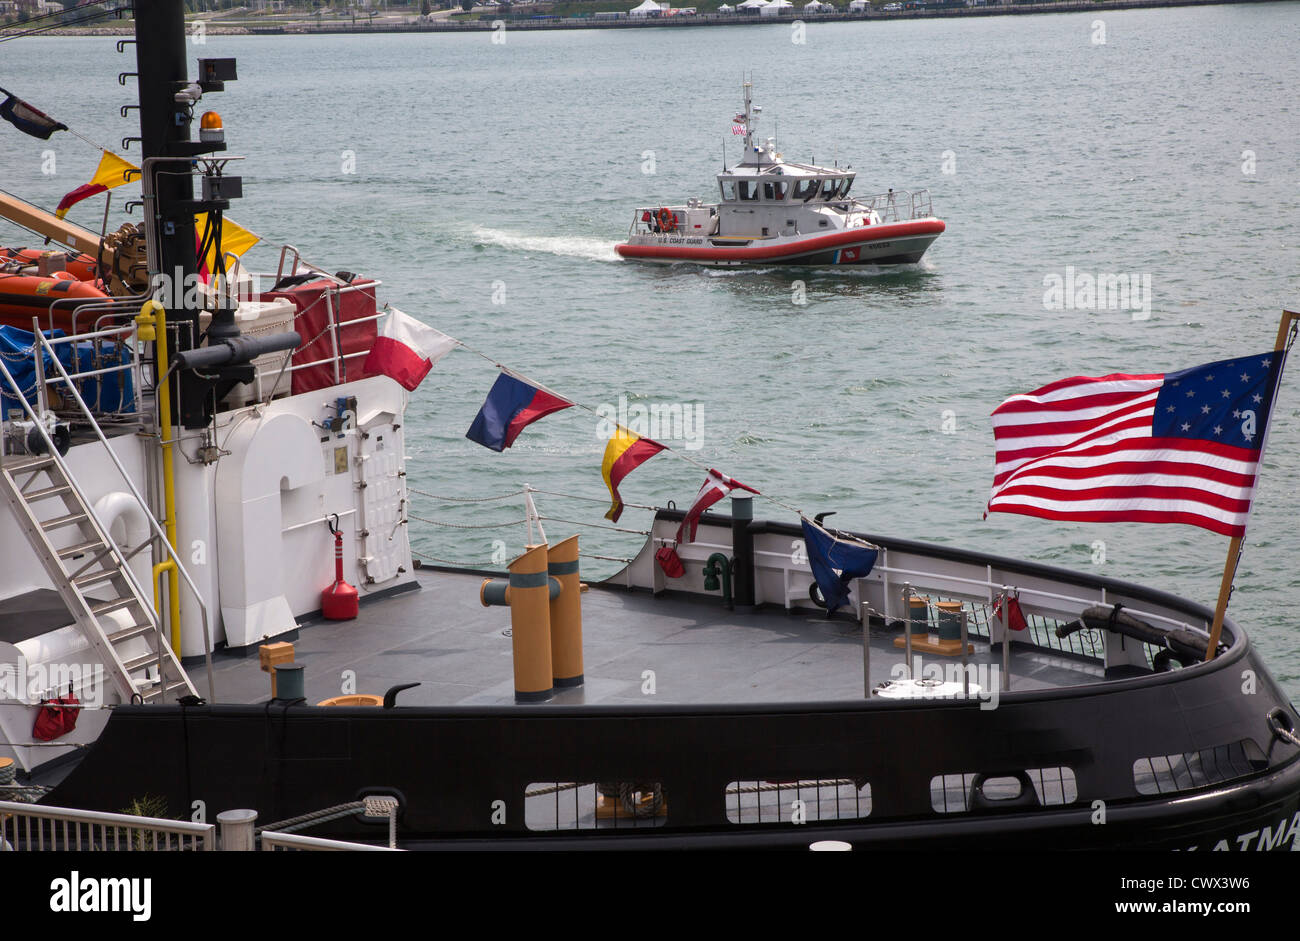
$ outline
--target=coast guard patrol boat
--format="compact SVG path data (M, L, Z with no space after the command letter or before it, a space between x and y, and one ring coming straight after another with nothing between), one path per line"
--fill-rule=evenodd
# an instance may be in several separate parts
M786 162L776 150L773 137L760 144L754 137L759 108L752 105L750 82L744 88L744 112L735 118L736 129L744 132L744 160L717 176L722 201L711 205L693 197L683 206L640 207L635 212L627 241L615 247L620 257L663 264L686 262L710 266L769 265L819 266L904 264L918 262L946 225L934 216L928 189L914 192L892 190L870 197L849 196L856 177L852 169Z

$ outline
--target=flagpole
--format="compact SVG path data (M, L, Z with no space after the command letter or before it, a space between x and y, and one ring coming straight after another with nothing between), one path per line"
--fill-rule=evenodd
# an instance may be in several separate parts
M1205 657L1207 663L1215 658L1228 603L1241 554L1244 536L1233 536L1230 541ZM1287 331L1296 323L1300 321L1300 313L1283 310L1274 347L1274 353L1285 355ZM1262 469L1264 446L1281 382L1282 364L1280 364L1270 403L1270 411L1264 426L1264 438L1261 442L1260 455L1256 469L1256 488L1259 473Z

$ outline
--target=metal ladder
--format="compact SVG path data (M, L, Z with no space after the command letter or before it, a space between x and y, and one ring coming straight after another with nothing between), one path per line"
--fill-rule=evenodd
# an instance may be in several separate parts
M138 696L146 703L197 694L186 672L162 636L160 621L128 566L129 558L150 545L153 536L127 554L115 545L61 460L47 454L34 456L6 456L0 463L3 493L47 573L93 650L99 655L124 703ZM54 499L62 502L65 512L42 520L35 507ZM67 547L57 548L54 533L75 528L79 534ZM126 627L106 617L115 612L123 612L130 623ZM139 647L142 640L146 651L127 655L127 646Z

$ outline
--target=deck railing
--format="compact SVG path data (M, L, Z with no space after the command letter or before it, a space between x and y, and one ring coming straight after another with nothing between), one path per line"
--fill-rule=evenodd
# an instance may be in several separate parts
M890 190L885 193L868 196L858 196L854 198L855 208L865 211L875 211L882 223L893 223L933 217L931 194L926 188L918 191Z

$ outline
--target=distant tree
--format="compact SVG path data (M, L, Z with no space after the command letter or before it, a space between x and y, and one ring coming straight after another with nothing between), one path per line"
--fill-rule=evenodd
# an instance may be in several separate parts
M474 4L473 0L460 0L460 6L463 11L467 12L471 11Z
M431 5L429 0L422 0L421 5L421 14L425 16L429 15L431 11Z

